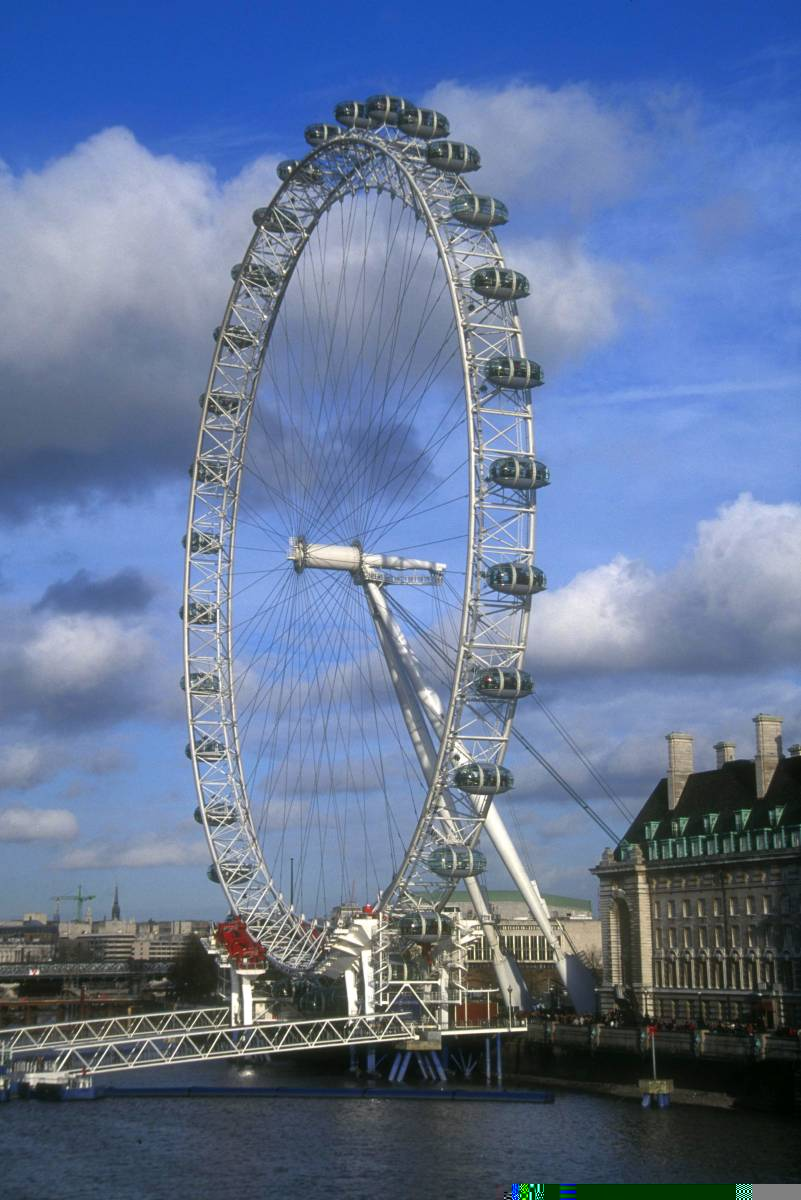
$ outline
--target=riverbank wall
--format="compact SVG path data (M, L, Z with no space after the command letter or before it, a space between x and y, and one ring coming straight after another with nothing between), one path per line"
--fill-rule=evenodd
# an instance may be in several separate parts
M724 1107L739 1107L801 1115L801 1042L796 1038L762 1034L749 1037L728 1036L705 1030L658 1032L655 1036L658 1077L674 1080L674 1101ZM601 1025L572 1026L544 1020L532 1025L526 1035L504 1039L503 1064L506 1081L551 1087L560 1085L615 1095L638 1096L637 1080L651 1075L651 1044L646 1029L609 1028Z

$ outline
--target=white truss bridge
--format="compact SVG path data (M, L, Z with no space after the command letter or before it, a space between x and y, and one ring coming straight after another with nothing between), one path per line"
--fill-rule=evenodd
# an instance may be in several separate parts
M0 1066L17 1071L36 1068L73 1076L193 1062L384 1043L401 1043L406 1048L418 1042L423 1048L431 1037L524 1032L526 1026L464 1027L446 1030L424 1027L409 1013L396 1012L295 1021L266 1021L244 1026L232 1026L230 1006L217 1007L14 1028L0 1031Z

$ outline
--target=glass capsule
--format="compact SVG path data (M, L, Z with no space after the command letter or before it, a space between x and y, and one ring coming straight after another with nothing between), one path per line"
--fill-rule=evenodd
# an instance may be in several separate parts
M501 593L519 596L527 596L543 591L546 587L546 579L544 574L539 568L527 563L510 563L497 564L489 568L487 572L487 581L490 588Z
M254 225L268 232L288 234L302 232L303 228L299 218L289 209L276 205L256 209L252 215Z
M462 879L476 876L486 870L487 862L485 856L480 850L456 843L440 846L426 857L426 864L433 873L448 879Z
M189 541L190 553L201 555L214 555L220 550L221 546L220 539L213 535L199 531L192 531ZM187 541L186 534L182 539L182 544L186 549Z
M427 160L429 164L438 168L443 171L459 174L477 170L481 166L479 152L473 147L463 143L447 141L434 141L427 146Z
M402 132L408 136L421 138L427 140L433 138L446 138L450 131L449 122L444 115L434 110L412 106L399 113L397 123Z
M210 737L204 737L194 744L195 757L204 761L215 761L221 759L226 754L226 748L224 744ZM188 743L185 749L185 753L188 758L192 759L192 743Z
M490 359L485 368L485 378L491 383L501 388L527 389L540 386L545 382L541 366L531 360L502 356Z
M402 936L412 938L418 942L435 942L451 931L452 925L450 918L436 911L407 913L401 916L398 923L399 932Z
M485 196L472 193L464 193L451 200L450 205L451 218L469 227L482 229L505 224L509 218L509 213L505 204L491 196Z
M214 340L222 344L222 350L244 349L255 345L259 338L244 325L232 325L224 328L217 326L213 332Z
M227 460L223 458L208 457L199 459L195 467L189 467L189 475L196 476L198 484L214 484L219 485L225 483L227 470Z
M322 171L316 164L295 159L293 160L284 160L278 164L277 173L280 179L284 181L292 180L297 183L306 184L321 183L324 177Z
M252 262L244 266L240 263L235 265L231 270L231 276L234 281L240 281L253 288L261 290L267 290L275 288L281 281L281 274L262 264Z
M527 455L511 455L493 460L488 471L488 481L502 487L518 490L532 490L550 484L550 472L547 466Z
M214 883L221 884L223 878L226 883L232 884L247 882L255 876L256 868L248 864L222 864L218 867L215 863L207 869L207 878Z
M457 768L453 777L454 786L469 794L494 795L504 793L513 787L514 782L512 774L507 768L495 764L473 762Z
M484 267L472 274L470 283L474 291L487 298L503 300L517 300L527 297L530 293L530 287L528 279L520 272L504 267Z
M220 682L219 675L214 672L190 672L188 679L190 693L211 694L217 694L220 690ZM187 679L184 675L180 681L180 686L183 691L187 691Z
M401 114L414 107L404 97L385 95L375 95L368 97L366 103L366 111L368 117L374 125L384 124L391 125L398 125Z
M209 827L215 828L235 824L237 820L237 814L235 809L232 805L219 801L211 801L205 808L205 819ZM203 824L203 814L199 806L194 809L194 819L199 824Z
M221 415L231 416L237 413L241 400L240 395L233 395L217 391L210 392L208 409L209 413L216 416ZM199 398L199 404L202 409L206 402L206 395L202 394Z
M347 128L354 128L365 129L373 127L374 123L367 115L367 106L363 102L355 101L346 101L338 104L335 109L335 117L338 122Z
M186 618L188 624L205 625L210 625L216 623L217 610L216 605L209 603L203 603L194 601L190 601L188 605ZM184 607L179 608L179 616L184 620Z
M533 690L533 681L531 676L528 672L509 668L487 668L477 673L474 680L474 686L478 695L490 699L519 699L530 695Z
M324 123L316 123L306 127L304 134L305 139L308 144L315 148L323 145L334 138L342 136L341 130L335 125Z

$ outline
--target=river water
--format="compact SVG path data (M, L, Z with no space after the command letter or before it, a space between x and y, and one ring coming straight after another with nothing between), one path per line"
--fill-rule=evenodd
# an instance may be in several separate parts
M559 1090L553 1105L397 1101L390 1099L335 1099L238 1097L113 1098L81 1103L13 1102L0 1106L0 1199L11 1200L219 1200L240 1197L253 1200L318 1195L339 1200L397 1197L401 1200L440 1200L444 1197L495 1200L514 1182L622 1183L793 1182L801 1180L801 1142L798 1119L693 1107L643 1111L636 1102ZM338 1085L342 1077L306 1075L286 1059L254 1069L223 1063L130 1072L100 1079L123 1086L196 1084L266 1086Z

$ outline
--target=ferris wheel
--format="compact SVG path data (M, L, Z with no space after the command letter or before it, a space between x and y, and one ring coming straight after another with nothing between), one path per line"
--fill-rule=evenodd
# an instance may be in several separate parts
M336 124L313 124L304 131L310 152L278 166L280 184L271 202L253 213L255 230L239 264L214 348L193 465L184 575L184 687L198 805L194 816L205 830L212 861L209 872L274 964L293 974L325 969L339 912L364 905L403 936L432 941L446 929L446 902L463 881L477 912L488 911L481 877L487 865L480 838L489 836L517 883L529 882L493 800L514 785L505 757L517 703L533 690L523 666L530 600L546 583L534 560L536 492L550 477L535 457L531 397L543 373L525 354L516 305L530 293L525 275L506 265L494 231L509 219L502 200L474 192L464 178L481 166L475 148L449 139L448 119L393 95L337 105Z

